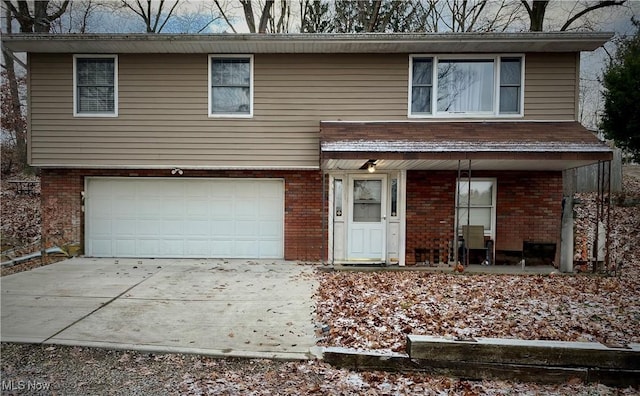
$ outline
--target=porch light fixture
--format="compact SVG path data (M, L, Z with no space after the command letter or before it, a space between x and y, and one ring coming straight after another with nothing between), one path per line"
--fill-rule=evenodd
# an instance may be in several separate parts
M365 170L365 169L370 173L374 173L376 170L376 165L377 159L370 159L364 163L360 168L361 170Z

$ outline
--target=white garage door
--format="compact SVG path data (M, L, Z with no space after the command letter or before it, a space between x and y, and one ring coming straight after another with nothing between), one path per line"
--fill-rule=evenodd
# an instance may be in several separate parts
M120 178L87 178L85 192L85 249L87 255L99 257L173 257L200 258L210 257L231 258L283 258L284 181L271 179L196 179Z

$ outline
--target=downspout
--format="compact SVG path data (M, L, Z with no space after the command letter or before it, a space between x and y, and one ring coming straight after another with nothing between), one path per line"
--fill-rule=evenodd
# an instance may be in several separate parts
M456 183L455 191L456 191L454 199L455 203L454 211L455 215L453 238L454 254L454 268L458 264L459 258L458 250L459 246L458 239L457 230L459 222L459 182L461 174L461 160L458 160L457 176Z
M328 264L325 258L325 253L328 260L327 244L325 236L325 232L327 220L326 217L328 210L325 210L326 198L326 185L325 187L326 178L324 170L323 171L321 166L322 192L322 207L321 211L322 213L321 218L322 216L321 237L322 241L321 248L321 260L324 266Z

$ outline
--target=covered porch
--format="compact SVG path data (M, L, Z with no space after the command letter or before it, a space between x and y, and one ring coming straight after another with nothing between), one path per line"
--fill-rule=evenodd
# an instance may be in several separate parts
M329 262L335 264L378 264L437 268L455 263L523 266L535 264L550 268L561 267L566 271L573 263L573 237L568 235L567 213L563 213L562 170L611 160L613 151L577 122L484 121L470 122L357 122L321 122L320 159L323 172L328 181L326 224L328 232L327 251ZM536 248L545 254L532 256Z

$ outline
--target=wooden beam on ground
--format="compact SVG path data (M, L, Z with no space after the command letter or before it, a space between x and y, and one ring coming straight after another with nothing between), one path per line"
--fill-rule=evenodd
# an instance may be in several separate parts
M631 344L627 347L613 348L594 342L576 342L482 338L459 340L436 336L428 336L408 335L407 340L407 351L410 358L455 362L508 364L559 367L576 367L610 369L640 370L640 344Z
M418 336L410 335L407 340L407 353L383 353L334 347L323 348L323 360L335 366L358 370L376 370L400 372L412 371L470 379L495 379L541 383L563 383L577 379L585 383L594 382L612 386L624 387L640 385L640 344L631 344L624 348L610 347L597 343L576 343L568 342L478 338L474 340L457 341L441 337Z

